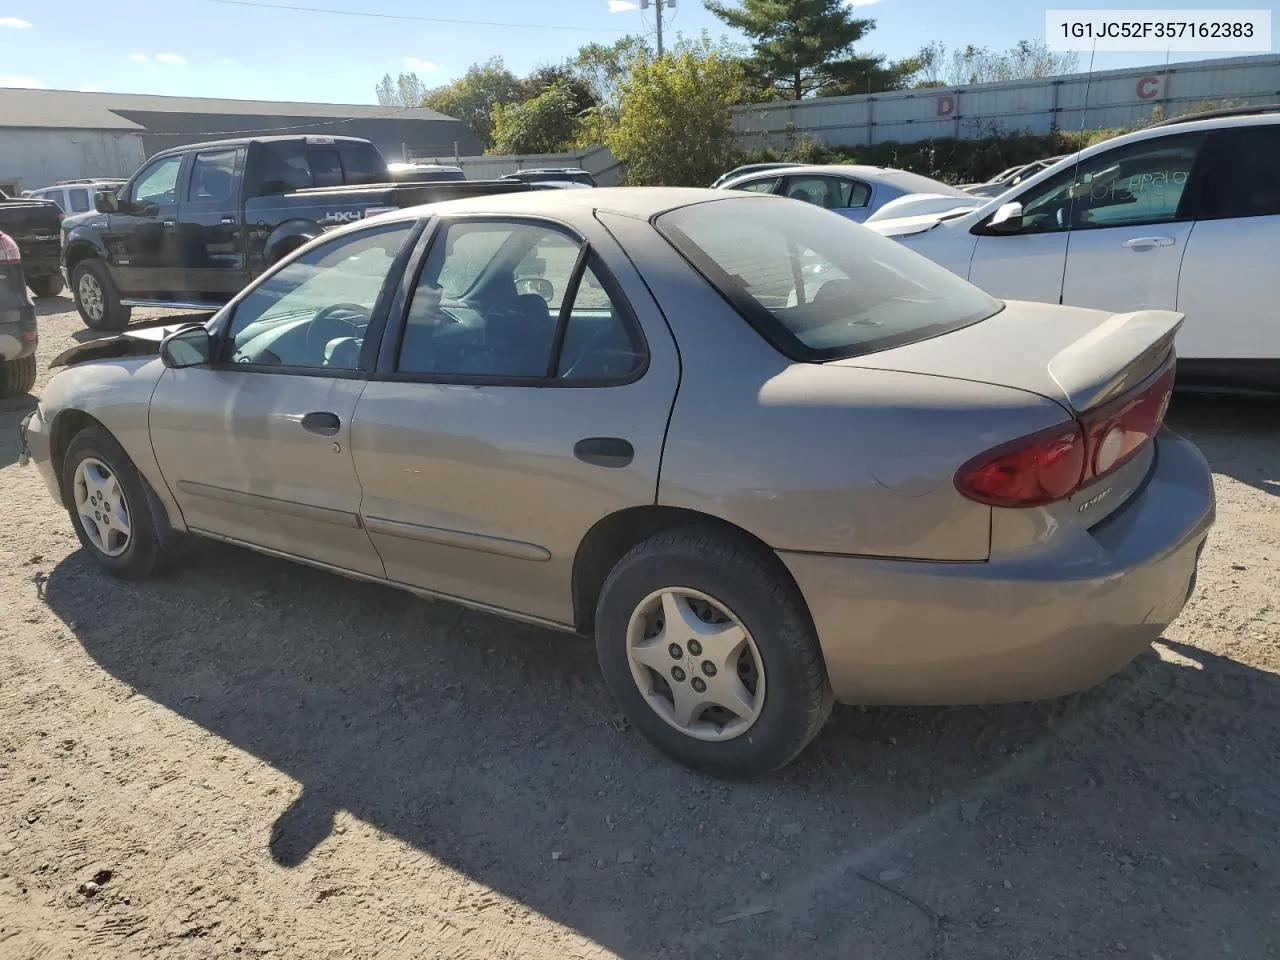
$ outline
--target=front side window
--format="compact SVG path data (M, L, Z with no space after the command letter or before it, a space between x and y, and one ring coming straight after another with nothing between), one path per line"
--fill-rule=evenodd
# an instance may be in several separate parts
M184 157L179 155L165 158L155 163L144 171L134 183L131 200L134 204L140 206L151 206L176 202L176 190L178 177Z
M943 268L890 239L875 234L841 217L830 216L808 204L737 198L682 207L657 218L657 228L705 279L780 351L797 360L818 361L861 355L936 336L982 320L1002 310L1002 304Z
M230 362L291 368L316 368L351 371L357 369L366 331L395 260L414 224L397 223L341 237L307 252L262 281L235 308L224 343L223 359Z
M1203 143L1203 134L1173 137L1164 137L1116 148L1083 161L1059 175L1031 189L1019 200L1023 205L1022 234L1170 222L1178 219L1183 194Z
M870 194L869 188L863 183L836 177L822 176L793 176L788 181L787 194L789 198L803 201L827 209L843 209L864 207L868 203Z
M460 221L443 225L426 258L408 310L397 368L399 372L454 377L615 381L633 374L643 362L643 346L623 311L620 297L607 292L600 265L590 257L583 259L582 241L549 224Z

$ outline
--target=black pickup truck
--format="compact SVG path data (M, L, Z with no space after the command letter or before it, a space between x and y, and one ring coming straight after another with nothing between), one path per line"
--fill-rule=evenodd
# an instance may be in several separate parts
M62 264L83 321L94 330L122 330L134 305L216 310L270 265L331 227L390 210L461 197L529 189L528 185L497 181L391 183L385 160L371 142L355 138L290 136L230 140L190 145L156 154L118 191L100 191L96 198L97 212L68 217L62 223Z
M38 297L55 296L63 289L63 281L59 269L60 233L61 211L54 202L37 199L14 199L0 192L0 231L8 236L16 243L21 254L27 284Z

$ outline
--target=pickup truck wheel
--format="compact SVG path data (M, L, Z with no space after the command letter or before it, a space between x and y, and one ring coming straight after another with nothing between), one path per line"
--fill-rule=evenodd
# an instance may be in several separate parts
M8 398L28 394L35 384L37 370L36 355L32 355L25 357L0 363L0 398Z
M38 298L58 296L66 287L60 274L50 274L43 276L26 278L28 285Z
M130 308L121 305L118 291L105 265L97 259L86 259L77 264L72 273L72 290L77 308L84 322L90 329L104 331L118 331L127 326L131 313Z

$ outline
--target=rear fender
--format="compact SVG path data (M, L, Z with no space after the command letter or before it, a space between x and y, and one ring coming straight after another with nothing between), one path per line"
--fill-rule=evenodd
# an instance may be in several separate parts
M322 236L326 230L317 222L300 218L295 218L284 221L276 226L268 236L263 248L264 265L269 268L283 258L308 242Z

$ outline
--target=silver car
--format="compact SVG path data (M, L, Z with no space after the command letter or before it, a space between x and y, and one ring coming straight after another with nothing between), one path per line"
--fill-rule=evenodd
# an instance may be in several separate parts
M863 222L887 203L912 194L926 194L932 197L949 197L972 203L972 196L957 188L921 175L897 169L863 165L809 165L759 171L719 182L717 188L783 196L830 210L858 223Z
M815 206L730 191L612 188L479 197L387 214L328 232L274 267L206 323L137 330L70 349L23 429L31 454L92 558L109 573L137 579L163 570L195 534L595 639L603 675L623 713L653 744L687 765L721 776L758 776L788 763L818 733L834 700L860 704L957 704L1050 697L1093 685L1129 662L1179 614L1215 512L1210 472L1196 447L1161 427L1172 380L1178 315L1154 310L1125 315L996 300L905 248Z

